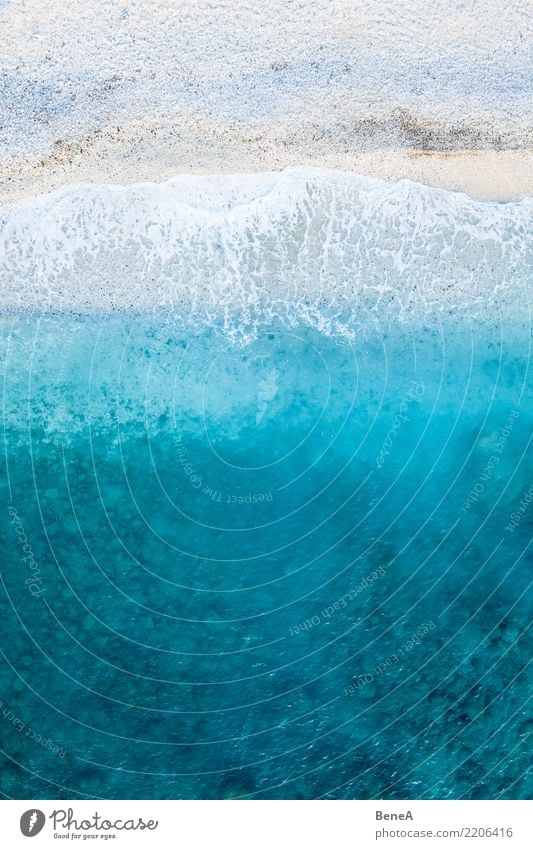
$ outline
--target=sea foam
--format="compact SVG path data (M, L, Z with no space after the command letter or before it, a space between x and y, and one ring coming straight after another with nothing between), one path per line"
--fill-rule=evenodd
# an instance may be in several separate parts
M193 321L222 322L227 330L257 327L261 322L274 320L311 326L324 332L348 332L376 317L379 321L464 312L480 320L486 313L521 314L528 292L528 273L532 257L531 230L533 199L507 203L478 202L465 195L405 181L383 181L348 172L332 172L308 168L290 168L280 172L226 176L178 176L163 184L77 185L1 208L0 267L0 300L3 310L66 311L83 314L162 309Z

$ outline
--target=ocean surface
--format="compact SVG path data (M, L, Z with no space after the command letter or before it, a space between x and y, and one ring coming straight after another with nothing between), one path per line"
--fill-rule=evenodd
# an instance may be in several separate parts
M532 792L530 765L531 539L533 512L531 369L531 202L488 204L410 183L385 183L352 175L292 168L280 174L216 178L178 178L162 186L82 186L1 209L0 263L2 387L0 742L2 795L7 798L223 798L308 799L529 798Z

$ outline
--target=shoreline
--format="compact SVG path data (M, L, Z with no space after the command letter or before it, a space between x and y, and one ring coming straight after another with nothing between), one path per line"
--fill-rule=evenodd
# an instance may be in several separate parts
M386 149L360 153L323 152L319 155L305 154L303 150L298 155L277 149L258 151L237 146L230 151L222 146L215 156L212 146L194 159L194 149L177 141L160 148L156 157L146 142L133 150L127 144L115 145L97 144L92 149L66 144L53 155L43 159L0 165L0 203L11 204L32 196L48 193L69 185L84 183L124 185L145 182L161 183L180 174L207 175L254 173L265 171L279 171L294 165L338 171L351 171L362 175L391 181L405 179L435 188L464 193L475 199L501 202L518 200L533 195L533 150L474 151L470 150L442 151L411 149Z
M527 243L518 237L530 228L533 198L507 203L475 200L465 194L422 185L409 180L389 181L356 173L303 166L276 171L220 176L179 175L164 183L97 184L79 183L2 208L4 224L0 245L0 264L4 270L0 286L0 300L7 309L27 308L89 312L166 308L200 319L248 317L252 321L290 314L323 325L331 322L348 329L364 315L399 316L470 308L480 318L479 306L490 311L496 298L500 316L516 304L516 293L524 291L529 257Z

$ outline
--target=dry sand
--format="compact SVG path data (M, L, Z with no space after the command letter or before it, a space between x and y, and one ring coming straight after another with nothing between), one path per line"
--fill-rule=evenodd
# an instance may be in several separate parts
M531 128L530 17L524 0L480 0L474 4L452 0L405 0L401 4L382 0L177 0L171 4L158 0L68 0L11 0L0 5L0 200L11 201L69 183L159 181L180 173L226 173L279 169L292 164L349 170L389 178L405 177L435 186L460 190L481 198L505 200L533 194L533 140Z

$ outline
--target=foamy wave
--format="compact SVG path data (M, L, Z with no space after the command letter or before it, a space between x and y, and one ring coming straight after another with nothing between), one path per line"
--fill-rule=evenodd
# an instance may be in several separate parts
M323 330L348 327L371 315L401 319L421 314L468 310L473 315L497 304L498 311L521 309L528 294L528 271L531 267L531 229L533 199L504 204L475 201L465 195L431 188L407 181L387 182L354 174L293 167L282 172L215 177L180 176L162 184L78 185L2 208L2 232L0 242L0 297L3 310L71 311L78 313L162 309L195 319L224 322L226 327L275 319L304 322Z

